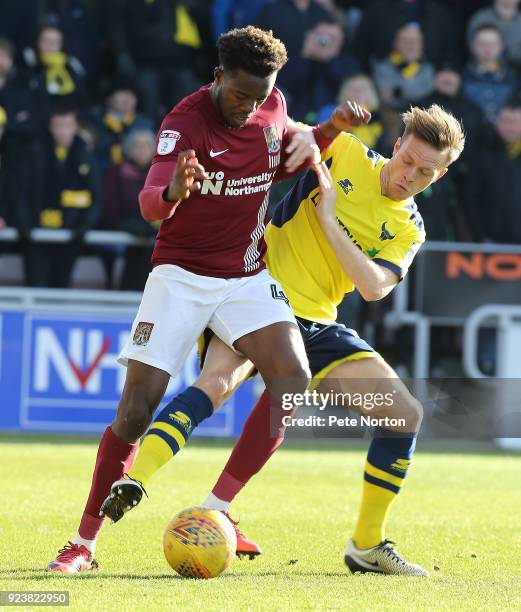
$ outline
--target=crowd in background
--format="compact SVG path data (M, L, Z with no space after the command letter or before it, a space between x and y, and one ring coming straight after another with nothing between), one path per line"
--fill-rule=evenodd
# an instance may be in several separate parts
M285 42L290 60L280 73L277 85L284 92L291 117L312 124L327 118L336 104L351 98L372 111L372 122L353 131L366 145L388 156L401 129L400 113L411 104L439 103L463 120L467 135L466 151L445 178L417 198L429 239L521 243L521 0L213 0L0 0L0 227L17 227L20 236L18 244L0 243L3 252L16 248L23 256L27 286L69 287L73 267L84 246L84 235L90 229L123 230L140 237L154 237L157 228L141 219L137 199L154 152L155 134L163 115L180 99L211 80L216 61L215 40L221 32L250 23L271 30ZM105 265L108 286L112 286L112 267L116 257L125 256L125 267L117 288L142 290L149 267L150 247L113 245L95 247ZM46 243L31 241L31 228L63 228L73 230L67 243Z

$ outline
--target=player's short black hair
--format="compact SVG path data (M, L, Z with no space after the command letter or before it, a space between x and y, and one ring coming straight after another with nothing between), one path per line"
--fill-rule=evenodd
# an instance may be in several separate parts
M264 78L281 69L287 61L287 53L284 43L272 35L272 31L267 31L251 26L238 29L233 29L221 35L217 42L219 61L223 69L230 71L241 69L248 73L258 77Z

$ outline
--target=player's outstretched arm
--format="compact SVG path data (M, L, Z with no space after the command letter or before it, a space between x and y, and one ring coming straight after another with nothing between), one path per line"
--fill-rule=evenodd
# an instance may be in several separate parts
M371 113L355 102L347 100L347 101L336 107L328 120L319 125L320 130L325 137L333 139L342 131L349 131L354 127L369 123L371 117Z
M363 298L368 301L375 301L383 298L392 290L399 280L398 276L390 270L373 262L366 254L362 252L340 228L336 218L336 196L335 185L325 162L313 166L319 180L320 196L316 209L317 215L322 228L327 237L330 244L347 276L351 279Z
M303 169L305 164L311 164L318 163L320 159L320 150L325 149L336 136L342 131L348 131L352 128L369 122L371 117L371 113L353 101L347 101L335 109L329 120L320 124L316 128L297 123L288 118L288 132L291 140L285 150L286 160L284 164L284 174L279 173L276 180L280 180Z

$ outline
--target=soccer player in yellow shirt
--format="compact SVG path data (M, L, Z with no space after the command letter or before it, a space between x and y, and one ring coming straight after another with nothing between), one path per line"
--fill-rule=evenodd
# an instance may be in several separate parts
M343 131L322 155L322 164L307 170L276 208L265 235L268 247L266 261L270 272L281 284L285 293L273 291L273 299L289 299L301 330L315 384L321 392L391 393L393 400L377 407L349 406L353 410L379 419L385 425L375 426L365 465L361 508L353 536L348 542L344 559L351 571L421 576L427 574L425 568L405 560L385 537L385 524L388 512L404 481L411 462L423 408L380 355L353 330L336 323L337 305L355 287L368 302L386 297L406 273L426 234L413 197L446 174L449 165L461 155L465 139L460 123L436 104L424 110L415 106L403 115L405 130L395 144L390 160L364 146L356 137ZM278 412L265 390L248 419L222 475L203 504L227 514L230 502L282 443L288 413ZM150 476L181 449L192 430L188 405L184 415L163 410L151 425L128 478L114 484L102 510L114 520L119 520L126 511L139 503ZM213 336L205 348L204 365L200 378L193 385L208 395L216 409L251 374L252 364ZM261 549L238 530L238 553L257 555Z

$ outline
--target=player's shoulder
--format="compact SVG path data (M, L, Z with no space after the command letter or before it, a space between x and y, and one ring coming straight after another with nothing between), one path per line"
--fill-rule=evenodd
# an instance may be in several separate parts
M263 123L272 121L274 117L287 116L287 106L285 98L281 90L274 86L271 92L260 108L260 110L257 114L257 120Z
M189 113L196 112L204 112L211 98L210 89L210 84L207 84L180 100L173 108L171 112Z
M376 167L380 161L385 159L382 155L375 151L370 149L355 135L349 132L342 131L336 137L326 151L326 155L348 157L351 159L355 158L359 161L365 161L371 166Z
M359 181L365 181L368 185L372 185L373 181L372 177L385 160L380 154L370 149L353 134L346 132L341 132L322 154L322 159L327 162L331 161L330 169L333 177L336 180L344 179L346 175Z
M169 112L165 117L162 123L162 129L168 128L176 125L185 125L188 127L196 127L200 128L199 120L206 120L209 114L208 112L211 101L209 89L209 85L206 85L179 101Z
M413 235L418 243L424 243L426 236L423 218L414 199L412 197L404 202L404 209L407 213L407 217L403 233L407 234L409 236Z

